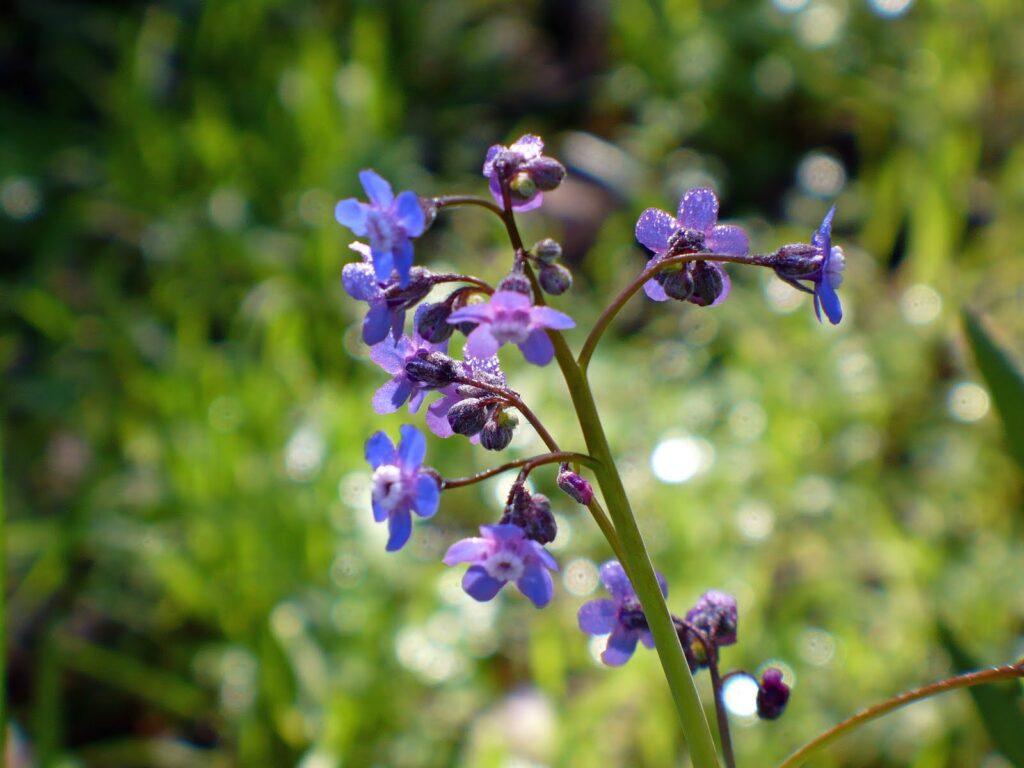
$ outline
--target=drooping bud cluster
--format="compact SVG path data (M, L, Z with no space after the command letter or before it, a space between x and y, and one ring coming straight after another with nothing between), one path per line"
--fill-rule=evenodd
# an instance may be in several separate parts
M494 145L488 150L483 169L483 175L489 179L489 188L499 206L504 206L502 187L507 187L510 194L511 208L516 211L529 211L543 204L543 192L555 190L564 178L566 172L564 166L555 159L542 155L544 145L539 136L525 135L509 146Z
M547 544L554 540L557 534L557 524L551 511L549 498L541 494L531 494L522 483L516 483L511 490L505 510L500 522L504 524L514 524L523 529L526 537L542 544Z

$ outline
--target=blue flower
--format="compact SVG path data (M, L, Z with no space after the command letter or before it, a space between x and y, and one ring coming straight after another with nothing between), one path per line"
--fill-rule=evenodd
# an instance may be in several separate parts
M411 268L409 286L401 287L392 275L386 282L379 281L375 273L369 246L363 243L353 242L349 247L363 256L363 262L345 264L343 269L342 280L345 291L354 298L368 303L369 309L362 324L362 338L366 344L373 345L383 341L390 332L396 341L401 337L407 310L421 301L431 290L430 276L427 271L417 267Z
M499 524L479 527L482 537L466 538L455 543L448 550L443 561L447 566L462 563L472 564L465 574L462 585L467 594L481 602L489 601L511 580L538 609L550 602L553 594L553 581L548 570L558 570L557 562L538 542L527 538L524 530L515 524Z
M613 599L600 599L583 604L578 613L578 620L581 631L594 635L609 634L607 645L601 657L605 664L612 666L620 666L626 663L633 654L638 640L648 648L654 648L654 642L642 607L624 570L618 561L608 561L601 567L601 580L611 594ZM662 576L657 574L658 581L663 595L667 595L667 585Z
M384 432L377 432L366 442L365 455L373 470L371 499L376 522L388 521L389 533L386 551L395 551L404 546L411 534L411 511L424 518L432 517L437 509L440 496L440 486L432 473L421 468L425 454L426 446L424 437L413 425L402 425L400 429L401 439L396 449Z
M686 192L681 200L675 217L663 210L651 208L645 210L638 219L635 230L637 240L655 255L651 259L660 259L687 253L711 252L739 256L747 254L750 245L746 233L738 226L717 224L719 205L716 195L709 188L695 188ZM688 291L675 290L671 297L662 286L673 271L669 270L646 282L643 288L648 297L656 301L665 301L669 298L683 298L701 306L721 304L728 296L731 284L726 272L719 264L712 262L690 262L683 267L683 280L689 287Z
M410 191L403 191L396 198L389 183L372 170L364 170L358 175L371 203L362 203L353 197L340 201L335 207L335 217L340 224L349 228L359 237L369 236L374 271L379 282L387 282L393 270L399 274L399 285L404 288L408 285L413 258L413 250L410 240L422 234L426 224L425 216L417 195Z
M845 260L842 248L831 244L831 231L835 210L833 205L824 218L821 225L812 235L811 244L799 243L782 246L774 256L774 268L779 277L800 290L813 293L815 313L820 323L822 310L832 324L838 324L843 317L842 309L836 290L842 283ZM803 286L798 280L805 280L813 283L813 290Z

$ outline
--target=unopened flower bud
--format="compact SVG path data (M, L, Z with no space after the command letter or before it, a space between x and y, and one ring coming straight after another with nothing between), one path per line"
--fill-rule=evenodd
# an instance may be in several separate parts
M509 184L509 189L513 200L530 200L537 192L537 185L529 173L524 170L515 174Z
M686 621L699 630L716 646L727 646L735 643L737 639L738 612L736 599L731 594L716 590L709 590L702 595L694 606L686 615Z
M779 275L791 279L800 279L813 275L820 269L822 261L822 254L820 249L808 243L797 243L781 246L772 257L772 264Z
M562 254L562 247L558 242L551 238L547 238L538 242L533 246L532 253L538 260L544 263L551 263L560 258Z
M521 272L511 272L502 279L498 284L496 288L497 291L510 291L524 294L532 298L532 290L530 282L526 275Z
M410 271L408 286L402 288L398 282L394 282L384 289L384 295L388 308L392 310L404 310L416 305L429 293L432 287L430 278L431 274L428 270L418 267L413 267Z
M427 342L438 344L450 338L454 330L454 326L448 323L447 319L452 310L451 305L445 302L422 304L417 310L414 322L416 333Z
M694 282L689 270L685 266L681 269L661 273L659 281L666 294L671 298L681 301L685 301L690 299L694 291Z
M790 687L783 682L782 671L774 667L769 667L763 672L756 699L758 716L762 719L769 720L774 720L782 715L788 702L790 694Z
M697 261L688 265L693 284L693 291L688 300L699 306L707 306L713 304L723 292L725 284L721 268L705 261Z
M488 450L499 451L507 447L511 441L518 419L504 410L496 410L487 421L480 432L480 445Z
M564 293L572 286L572 276L568 269L558 264L542 264L539 270L538 277L538 281L542 289L548 294L556 296Z
M416 356L406 362L405 367L406 375L414 382L424 385L429 388L439 388L452 384L459 374L458 368L454 360L441 352L432 352L420 351Z
M557 484L560 489L581 505L588 505L593 498L593 489L590 483L577 473L572 471L567 464L562 464L557 475Z
M543 544L553 541L557 534L557 524L551 511L549 498L541 494L531 494L521 485L513 489L510 500L500 521L501 524L513 524L523 529L526 537Z
M488 408L480 399L470 398L459 402L451 406L447 414L447 420L454 433L466 436L474 436L482 430L487 420Z
M526 170L536 188L542 191L551 191L558 187L566 175L566 169L561 163L551 157L541 156L527 163Z
M675 231L669 238L666 251L666 255L670 256L686 254L699 252L704 250L706 245L705 233L700 230L686 228L682 228Z

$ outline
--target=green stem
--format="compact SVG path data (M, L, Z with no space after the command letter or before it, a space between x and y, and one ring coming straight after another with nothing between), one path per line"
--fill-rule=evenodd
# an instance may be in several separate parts
M779 768L795 768L836 740L858 727L870 721L878 718L898 708L929 697L956 689L1024 677L1024 658L1015 663L965 674L950 678L906 692L886 701L860 711L822 734L793 753L780 764Z
M6 661L7 636L6 615L6 586L0 592L0 756L6 756L7 738L6 683L7 678ZM4 491L3 446L3 415L0 411L0 573L3 577L6 585L6 525Z
M629 284L623 288L601 314L591 330L581 349L578 358L578 364L585 376L591 358L603 333L630 298L640 290L646 282L660 272L672 266L697 260L736 263L758 266L767 266L769 257L757 255L735 256L726 254L700 253L675 256L659 260L655 259Z

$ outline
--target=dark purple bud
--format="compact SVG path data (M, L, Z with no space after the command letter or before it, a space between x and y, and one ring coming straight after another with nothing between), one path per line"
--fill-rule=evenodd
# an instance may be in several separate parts
M454 331L454 326L447 322L448 317L451 313L453 307L447 302L422 304L417 310L414 322L416 333L427 342L438 344L448 339Z
M549 498L541 494L531 494L521 485L517 485L510 495L510 500L500 521L501 524L513 524L523 529L526 537L543 544L553 541L557 534L557 524L551 511Z
M478 434L483 428L487 420L488 412L488 406L480 400L475 398L470 398L452 405L447 414L448 422L454 433L466 436L472 436Z
M757 709L758 715L761 719L772 720L779 718L783 713L790 697L790 687L783 682L782 671L774 667L769 667L763 673L757 696Z
M710 590L703 594L692 609L686 615L686 622L705 634L715 646L727 646L735 643L737 639L738 613L736 600L731 594L716 590Z
M558 264L542 264L539 270L538 277L538 281L543 291L554 296L560 295L566 292L572 285L572 276L568 269Z
M686 267L689 265L685 265L682 269L664 272L659 275L660 279L659 281L666 294L671 298L681 301L689 300L694 292L694 282L690 271Z
M562 164L554 159L546 156L542 156L528 162L524 169L537 189L543 191L550 191L555 189L560 185L566 174L566 170Z
M532 288L529 279L521 272L513 271L504 277L498 284L496 288L497 291L510 291L524 294L532 298Z
M513 436L514 430L518 423L518 419L514 416L501 409L496 409L480 431L480 445L488 450L501 451L508 446Z
M403 288L396 281L384 288L384 297L390 310L404 310L416 305L429 293L432 287L430 278L431 274L428 270L418 267L413 267L410 271L409 284Z
M532 253L539 261L550 264L561 257L562 253L562 247L558 242L550 238L547 238L538 242L533 246Z
M593 498L593 489L590 483L577 473L572 471L567 464L562 464L557 475L557 484L560 489L577 502L582 505L588 505Z
M701 230L682 228L684 229L677 229L669 238L666 252L666 256L672 256L699 252L705 250L705 233Z
M681 645L691 673L694 673L707 666L709 661L708 650L717 658L717 650L713 645L708 649L700 637L681 620L673 615L673 622Z
M793 279L809 278L817 273L821 268L823 257L821 249L806 243L797 243L782 246L772 257L771 262L777 273L784 278Z
M431 352L421 351L405 363L405 371L409 379L428 388L441 388L453 383L459 374L458 366L454 360L441 352Z
M537 186L530 174L524 170L515 174L512 178L509 184L509 188L513 201L524 201L532 199L537 192Z
M704 261L696 261L687 265L693 284L693 291L688 300L699 306L710 306L722 293L725 286L721 272L719 268Z

